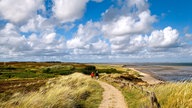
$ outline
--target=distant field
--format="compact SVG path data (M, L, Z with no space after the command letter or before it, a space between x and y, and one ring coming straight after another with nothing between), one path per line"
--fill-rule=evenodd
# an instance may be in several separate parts
M90 72L95 70L95 66L92 66L83 64L73 63L55 63L37 62L9 62L7 63L0 63L0 80L6 79L10 79L27 78L49 78L54 77L60 75L67 75L71 74L75 72L81 72L87 74L91 73Z

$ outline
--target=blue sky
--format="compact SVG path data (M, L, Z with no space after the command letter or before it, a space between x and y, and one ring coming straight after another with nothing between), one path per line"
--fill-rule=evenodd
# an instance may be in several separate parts
M191 5L192 1L188 0L128 0L17 0L17 3L13 0L0 0L0 7L0 61L56 61L79 62L191 62L192 58L192 13Z

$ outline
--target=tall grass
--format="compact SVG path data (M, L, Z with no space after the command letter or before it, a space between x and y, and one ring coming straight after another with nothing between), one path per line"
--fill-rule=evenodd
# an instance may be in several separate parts
M160 103L162 107L163 108L192 108L192 82L179 82L177 83L170 83L161 85L157 85L153 87L148 87L148 89L155 92Z
M15 93L10 100L5 101L1 101L0 106L0 107L19 108L40 108L44 107L59 108L77 108L81 107L88 108L98 108L99 105L102 99L102 92L103 90L97 82L87 76L84 75L79 73L74 73L74 74L67 76L63 76L55 78L50 79L46 84L46 86L42 87L39 91L35 92L31 92L26 94L22 93Z
M151 103L150 96L146 91L154 92L162 108L192 108L192 82L182 82L172 83L168 83L153 85L150 86L141 81L141 83L139 82L133 82L136 80L126 80L128 79L135 78L133 74L128 73L126 73L131 75L127 75L124 73L122 74L111 74L107 75L107 74L101 76L101 79L113 85L119 89L121 91L125 98L127 102L129 108L147 108L151 107ZM130 82L135 84L133 85L138 87L137 88L128 85L124 86L122 86L122 83L123 82ZM144 91L141 91L143 90L139 87L142 87ZM121 82L119 82L116 80L123 81Z
M117 88L121 91L124 96L126 101L129 108L146 108L144 107L148 108L150 105L150 98L145 94L147 93L143 93L140 89L135 88L131 86L122 86L122 82L130 82L134 84L137 84L146 85L146 83L136 77L135 77L134 73L133 75L128 73L124 73L122 74L112 74L106 75L108 74L103 74L100 79L109 83Z

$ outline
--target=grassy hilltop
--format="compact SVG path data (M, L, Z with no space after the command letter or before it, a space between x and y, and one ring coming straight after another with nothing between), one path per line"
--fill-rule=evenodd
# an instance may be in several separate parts
M62 107L69 108L98 108L98 104L99 105L101 100L102 90L99 84L91 78L79 73L74 73L74 74L67 76L61 76L56 78L52 78L47 81L44 86L40 87L39 90L30 92L28 93L18 92L11 96L11 98L5 101L6 100L1 100L0 106L3 107L8 107L35 108L49 107L60 108L64 108Z

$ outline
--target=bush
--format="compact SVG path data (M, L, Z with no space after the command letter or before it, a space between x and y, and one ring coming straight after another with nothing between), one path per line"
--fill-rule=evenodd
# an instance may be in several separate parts
M109 74L114 73L119 73L119 71L115 70L117 69L111 68L109 69L101 69L97 70L100 72L98 73L105 73Z
M38 71L35 69L26 69L25 72L37 73Z
M96 71L96 67L91 65L87 66L81 71L85 74L89 74L88 75L92 73L90 72Z
M9 66L4 68L7 70L16 70L16 68L11 66Z
M73 73L72 71L60 71L59 74L62 75L69 75Z
M73 73L74 72L74 68L73 67L65 66L66 67L62 66L52 66L54 67L50 67L43 69L43 73L51 74L60 75L68 75Z
M43 73L48 73L48 74L52 73L50 68L45 68L44 70L43 68Z

